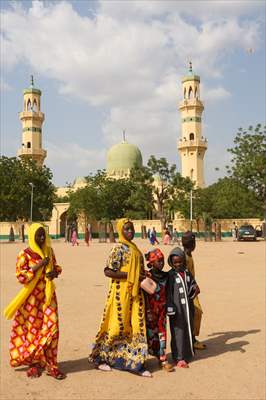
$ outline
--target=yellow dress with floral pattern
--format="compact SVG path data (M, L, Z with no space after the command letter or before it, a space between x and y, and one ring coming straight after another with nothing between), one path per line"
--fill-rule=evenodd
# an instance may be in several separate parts
M147 349L144 296L140 287L137 296L132 297L132 288L126 280L119 280L111 279L105 307L99 331L88 360L97 364L106 363L115 368L132 371L141 371L148 353ZM118 243L112 250L107 262L107 267L116 271L128 272L128 268L130 256L130 248L126 244ZM140 274L144 274L144 268L143 257L139 251Z

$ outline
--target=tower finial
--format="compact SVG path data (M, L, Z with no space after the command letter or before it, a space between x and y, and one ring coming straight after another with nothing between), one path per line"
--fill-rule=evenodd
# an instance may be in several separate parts
M189 72L192 73L192 63L193 62L189 61Z
M125 138L125 134L126 130L124 128L123 133L123 141L125 142L126 141Z
M30 76L31 81L31 83L30 81L31 86L35 86L34 85L33 75Z

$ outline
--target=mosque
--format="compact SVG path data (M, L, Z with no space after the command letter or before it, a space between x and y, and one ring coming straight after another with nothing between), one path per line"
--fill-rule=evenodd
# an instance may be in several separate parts
M204 156L207 149L207 139L202 136L202 113L204 109L203 103L200 99L200 77L193 72L192 67L192 63L190 61L188 72L182 79L182 88L183 98L178 107L181 115L181 134L177 142L177 146L181 159L181 173L183 177L188 177L195 182L195 187L204 187ZM36 161L39 166L42 166L47 155L47 151L42 146L42 127L45 117L44 113L41 110L41 90L35 87L33 77L31 77L31 82L29 87L24 90L23 97L23 110L19 115L22 125L22 144L16 155L22 158L30 158ZM143 166L143 161L141 151L136 145L127 142L124 133L122 142L114 145L108 150L107 154L106 171L108 176L115 179L128 177L134 165ZM69 204L67 203L55 203L51 219L48 223L50 235L57 238L64 235L66 224L66 214ZM77 177L72 185L71 189L76 190L85 186L86 182L85 177ZM65 197L70 187L60 187L56 189L58 197Z

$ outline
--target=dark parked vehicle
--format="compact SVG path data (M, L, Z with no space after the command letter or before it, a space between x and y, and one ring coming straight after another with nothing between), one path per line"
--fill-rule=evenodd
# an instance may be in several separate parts
M241 225L238 231L237 238L238 241L243 240L251 240L255 241L257 236L256 233L256 231L252 225Z

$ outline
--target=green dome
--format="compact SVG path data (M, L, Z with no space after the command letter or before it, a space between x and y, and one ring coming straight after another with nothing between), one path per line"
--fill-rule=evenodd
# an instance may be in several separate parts
M131 169L136 165L141 168L142 164L142 156L140 151L136 145L130 144L126 141L122 141L121 143L115 145L110 148L107 154L107 174L110 176L116 176L121 177L129 175Z

